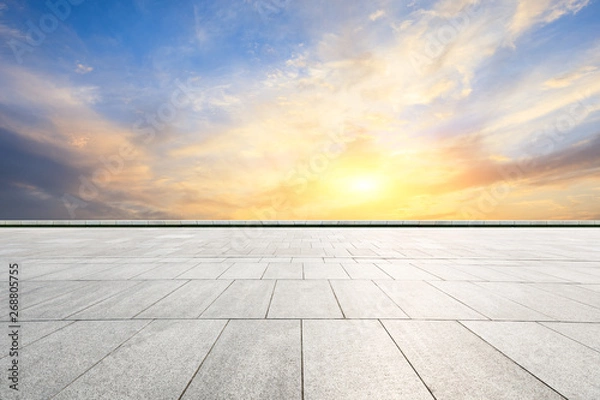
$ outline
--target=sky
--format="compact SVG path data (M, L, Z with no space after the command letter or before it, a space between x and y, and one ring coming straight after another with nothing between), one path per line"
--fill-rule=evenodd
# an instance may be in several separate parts
M119 0L0 0L0 219L395 220L525 220L600 219L600 0L318 0Z

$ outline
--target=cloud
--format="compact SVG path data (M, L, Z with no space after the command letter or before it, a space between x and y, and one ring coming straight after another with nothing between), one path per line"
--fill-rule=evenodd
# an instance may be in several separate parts
M81 74L86 74L91 72L95 69L93 67L89 66L79 63L76 68L75 71L76 73Z
M545 87L551 89L560 89L565 88L571 86L576 83L582 78L587 76L597 71L599 67L591 65L587 65L582 67L575 71L568 72L560 76L547 80L544 84Z
M516 12L510 27L510 31L513 37L517 37L533 27L540 24L544 24L552 22L567 14L576 14L588 5L591 2L588 0L519 0Z
M371 21L375 21L385 16L386 14L387 13L383 10L377 10L377 11L369 15L369 18Z

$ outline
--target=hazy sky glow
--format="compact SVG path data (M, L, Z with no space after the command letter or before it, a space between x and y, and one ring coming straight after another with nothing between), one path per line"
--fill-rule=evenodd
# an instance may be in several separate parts
M600 1L594 0L394 0L228 0L218 1L102 0L58 0L42 1L0 0L0 219L600 219Z

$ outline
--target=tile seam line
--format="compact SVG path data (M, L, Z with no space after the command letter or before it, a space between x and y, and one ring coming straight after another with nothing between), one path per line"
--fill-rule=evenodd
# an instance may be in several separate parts
M227 320L217 337L195 371L185 387L182 392L176 400L181 400L191 385L193 381L208 358L221 337L223 333L229 324L230 320Z
M45 322L67 322L66 325L41 337L25 345L20 346L20 349L23 349L36 343L41 340L46 338L51 335L60 331L72 325L77 321L74 320L70 321L58 320L56 321L42 321ZM0 358L1 361L5 358L9 357L9 354L7 354ZM20 321L23 322L28 322L26 321Z
M276 288L278 281L276 278L274 281L273 289L270 296L268 305L266 310L264 319L268 319L268 315L270 311L272 302Z
M150 320L139 329L113 349L87 369L75 378L51 397L48 399L51 400L57 396L95 367L119 349L126 343L136 336L142 331L149 325L154 322L154 320Z
M330 279L327 280L331 291L334 297L342 315L342 320L348 319L347 318L342 307L340 302L334 289L332 283Z
M510 301L528 309L534 312L545 316L549 318L551 322L557 322L560 320L555 317L553 317L539 310L534 309L534 308L522 303L507 296L499 292L492 289L491 293L504 299ZM494 281L474 281L473 284L485 290L490 290L480 283L497 283ZM526 284L526 282L500 281L499 283L507 283Z
M199 266L203 262L197 261L196 264L182 272L178 274L172 278L170 279L175 280L177 280L180 276L185 274L186 273ZM199 256L198 258L200 258ZM148 272L150 272L149 270Z
M445 295L451 298L473 311L477 314L483 317L489 321L493 320L488 316L479 311L460 300L452 295L447 293L433 284L428 281L422 281L432 287L436 290Z
M482 341L491 347L504 357L512 362L528 374L557 394L565 400L569 400L567 397L551 386L536 375L527 369L522 365L495 346L487 341L481 336L472 330L464 324L463 324L462 320L457 320L455 321L468 331L474 335ZM489 323L493 323L497 321L483 321ZM536 322L530 322L533 323L538 323Z
M578 340L571 337L566 334L559 331L546 324L550 324L553 322L544 322L536 321L534 322L546 328L570 340L575 342L580 345L585 347L597 353L600 353L600 350L594 348Z
M133 289L143 284L143 281L138 281L138 282L129 287L127 287L113 294L103 298L97 301L92 303L85 307L69 314L61 319L62 320L72 317L89 309L104 302L109 300L125 292L130 289ZM124 280L119 282L129 282ZM134 280L130 282L135 282ZM129 319L131 318L126 318Z
M86 284L81 287L75 287L71 290L68 290L64 292L60 293L55 296L50 297L46 299L33 304L27 305L21 308L20 311L25 311L29 309L37 306L43 303L57 299L63 296L66 296L76 291L84 288L90 285L91 285L91 281L90 283ZM23 282L49 282L47 281L29 281L23 280ZM70 282L68 281L53 281L56 282ZM30 293L24 295L30 296Z
M176 287L160 298L152 303L152 304L148 306L131 317L131 319L134 319L139 315L156 304L172 294L176 291L185 286L192 280L188 280L188 281L181 284ZM165 280L168 282L175 282L178 280ZM157 282L162 282L158 280L157 280Z
M236 280L231 280L229 284L201 311L195 319L199 319L224 293L233 285ZM227 318L228 322L231 319ZM217 281L216 278L215 281Z
M389 331L383 322L379 318L378 321L380 325L381 325L387 334L401 354L407 362L413 371L414 371L418 378L427 390L434 400L438 400L437 399L432 390L427 384L421 375L410 360L406 355L394 338Z
M300 318L300 339L301 349L300 347L301 353L300 352L301 360L301 394L301 400L305 400L305 377L304 366L305 362L304 353L304 320Z
M536 289L541 290L547 293L549 293L562 298L573 301L586 306L598 309L600 310L600 305L594 305L586 303L580 300L565 296L566 295L556 293L549 290L541 287L533 286ZM565 284L568 286L576 286L580 287L581 283L574 282L572 283L570 282ZM524 284L533 285L537 285L541 284L543 285L546 283L542 283L532 282L530 283L526 283ZM557 285L561 285L563 283L556 283ZM584 288L581 289L587 290L590 291L588 289ZM555 283L549 283L551 285Z
M403 319L414 319L393 299L382 287L381 288L377 282L377 280L371 280L376 287L382 292L384 293L384 295L388 297L392 302L394 304L406 315L406 318ZM396 280L391 280L394 281Z

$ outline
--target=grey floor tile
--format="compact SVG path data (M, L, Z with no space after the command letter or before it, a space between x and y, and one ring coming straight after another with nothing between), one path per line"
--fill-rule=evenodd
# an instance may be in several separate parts
M481 314L493 320L526 320L537 321L552 320L552 318L539 312L533 310L520 304L490 292L481 287L469 282L455 282L441 281L439 282L431 282L432 285L472 308Z
M32 279L34 281L68 280L80 280L84 279L88 276L101 273L101 272L109 270L113 268L118 268L118 265L105 263L83 263L81 264L72 265L57 272L42 275Z
M342 268L341 264L335 263L304 263L304 279L350 279L344 268Z
M145 281L131 288L125 290L103 301L70 316L70 318L77 319L109 319L132 318L153 304L169 294L185 283L185 281L177 281L167 280L165 281Z
M277 282L268 315L269 318L341 318L342 314L328 281L301 281L283 280Z
M350 277L352 279L393 279L391 277L373 263L361 263L342 263L343 267Z
M126 280L134 278L139 275L144 273L157 267L156 263L146 263L142 264L125 264L120 267L115 268L111 268L103 271L85 276L85 280Z
M346 318L407 318L407 316L385 293L370 280L333 280L331 284L344 314Z
M147 321L105 321L99 322L81 321L72 324L23 349L19 361L22 368L20 377L21 381L20 399L34 400L39 399L49 399L94 365L147 324ZM17 399L5 383L0 388L0 398L7 400ZM10 358L0 359L0 365L3 371L7 371Z
M73 321L38 321L34 322L20 322L20 346L25 347L73 323ZM3 334L0 344L3 348L8 349L10 344L7 337L6 339ZM0 353L0 358L4 358L9 356L9 351ZM7 332L9 332L8 327L7 328Z
M543 290L553 294L573 300L598 308L600 308L600 293L589 290L582 286L570 284L532 284L535 288Z
M267 280L237 280L230 286L216 299L214 303L203 312L201 316L203 318L265 318L275 283L275 281Z
M22 318L29 319L62 319L102 301L134 286L140 282L126 281L118 281L116 282L111 282L110 285L100 282L95 282L82 288L39 304L33 307L24 309L22 313Z
M125 400L168 399L176 399L184 390L225 325L226 321L154 321L57 395L54 399L121 399Z
M433 275L440 279L454 281L466 281L481 280L477 277L452 266L447 264L428 264L415 262L414 265L428 273Z
M585 288L593 291L600 292L600 285L580 285Z
M560 282L564 283L569 281L559 277L545 273L544 272L544 268L538 268L534 269L523 266L514 267L496 266L490 268L492 268L498 271L515 277L515 281L530 282Z
M67 293L79 290L93 283L90 282L68 281L39 282L37 281L24 281L20 283L21 303L21 309L25 309L50 300L54 298L66 295Z
M377 285L411 318L455 319L486 319L486 317L454 299L440 290L424 282L414 281L376 281Z
M377 263L377 265L395 280L440 280L437 276L430 274L419 268L413 266L409 264L391 263Z
M201 263L193 268L178 276L177 275L177 279L215 279L224 273L233 263Z
M218 296L222 294L232 281L218 280L195 280L187 283L142 312L135 317L141 318L197 318Z
M502 282L512 282L518 280L515 276L505 273L498 269L495 269L491 267L487 267L483 265L465 265L459 264L454 267L459 270L474 276L479 280L483 281Z
M562 399L559 395L488 344L456 322L452 321L384 321L383 323L400 348L435 396L437 400L480 399L492 400L535 399Z
M485 289L526 306L534 310L549 316L559 321L600 322L600 309L595 308L536 288L530 284L520 283L505 283L479 282L475 283Z
M263 275L268 264L266 263L261 263L257 262L253 263L248 263L235 263L222 274L218 279L261 279Z
M547 274L554 276L568 282L585 283L600 283L600 277L593 274L585 273L592 269L586 269L584 273L580 270L576 270L575 267L578 263L574 263L563 267L551 266L529 267L526 269Z
M348 320L326 321L304 320L303 325L304 382L305 399L333 400L342 399L411 399L434 399L378 321L360 320L354 321Z
M155 268L136 276L134 279L137 280L151 280L174 279L179 276L191 269L198 264L197 260L192 262L172 263L161 263Z
M280 262L270 262L263 276L263 279L303 279L303 267L302 263Z
M600 323L575 323L553 322L544 322L543 325L566 336L599 352L600 352Z
M518 322L489 322L469 321L464 324L475 333L567 398L571 400L600 398L600 367L600 353L582 345L548 328L536 323Z
M223 333L188 388L182 399L291 399L301 399L302 376L301 369L301 342L300 321L246 320L234 320L229 322Z

